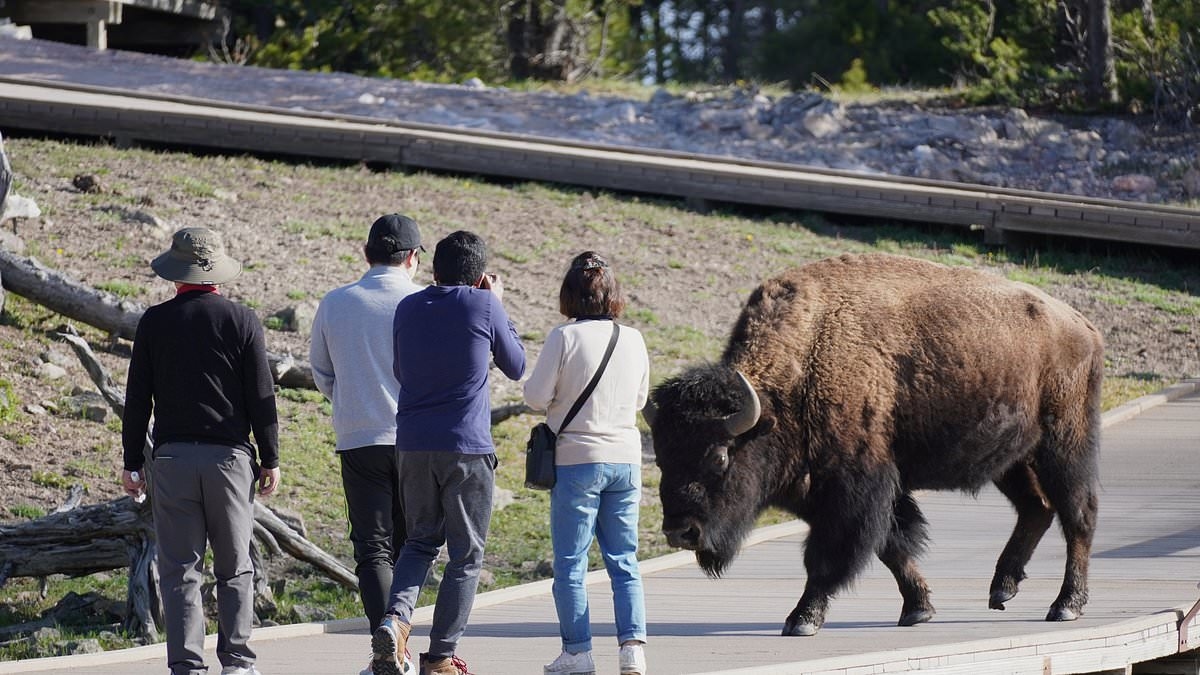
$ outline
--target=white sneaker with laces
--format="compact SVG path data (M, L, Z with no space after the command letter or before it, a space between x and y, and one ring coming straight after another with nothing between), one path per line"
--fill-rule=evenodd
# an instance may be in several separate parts
M646 663L642 643L620 646L619 657L620 671L621 675L646 675Z
M400 667L400 671L401 675L417 675L416 667L406 649L405 657ZM372 654L372 659L366 668L360 671L358 675L375 675L373 668L374 658Z
M595 675L595 668L591 651L572 653L563 651L553 662L544 666L544 675Z
M247 666L226 666L222 668L221 675L262 675L253 664Z

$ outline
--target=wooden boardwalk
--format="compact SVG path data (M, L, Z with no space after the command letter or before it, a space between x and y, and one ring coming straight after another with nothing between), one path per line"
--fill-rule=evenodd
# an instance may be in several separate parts
M1179 621L1200 595L1200 391L1194 382L1173 389L1176 399L1147 409L1146 401L1108 413L1102 439L1102 490L1100 523L1092 560L1091 599L1080 621L1047 624L1042 619L1061 582L1065 547L1056 527L1048 532L1029 567L1029 578L1004 613L986 609L987 589L995 559L1014 522L1010 506L992 489L975 498L949 493L923 494L919 500L930 522L932 544L923 564L938 612L933 622L910 628L896 627L901 602L890 574L878 563L833 604L825 628L811 638L780 637L781 623L798 598L804 579L800 558L804 527L796 522L760 529L723 580L707 580L685 552L644 562L649 635L647 655L652 675L708 673L868 675L919 670L945 675L1179 672L1133 665L1200 647L1200 625L1189 624L1189 641L1180 646ZM559 651L557 628L548 581L481 594L459 654L481 675L534 674ZM253 639L264 675L354 673L366 664L370 645L362 620L259 629ZM0 663L0 673L34 672L138 675L164 672L163 647L157 645L105 654ZM598 673L616 673L616 646L607 584L603 573L592 573L590 591ZM426 647L430 608L417 613L413 651Z
M1007 233L1037 233L1195 249L1200 249L1200 211L1177 207L811 168L794 165L628 147L611 147L528 136L414 124L378 119L288 110L174 96L155 95L63 82L42 82L24 78L0 77L0 131L19 129L110 137L119 143L156 142L232 150L379 163L385 165L554 182L678 197L697 202L727 202L954 225L983 230L991 243L1002 243Z

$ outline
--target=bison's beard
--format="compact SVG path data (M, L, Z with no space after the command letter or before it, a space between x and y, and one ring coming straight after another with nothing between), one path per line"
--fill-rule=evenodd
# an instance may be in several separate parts
M754 520L751 519L743 522L733 523L726 523L724 527L717 527L710 523L706 529L706 535L701 547L695 553L697 562L707 576L714 579L720 577L737 556L740 551L741 545L748 533Z

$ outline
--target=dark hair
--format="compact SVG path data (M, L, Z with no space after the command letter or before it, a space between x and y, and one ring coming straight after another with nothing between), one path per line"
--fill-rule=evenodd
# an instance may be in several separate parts
M388 237L381 242L368 242L364 247L364 251L368 264L373 265L391 265L395 266L402 265L408 257L415 249L393 249L389 244Z
M574 258L563 279L559 295L559 312L570 319L589 316L605 316L615 318L620 316L626 304L618 282L606 259L594 251L585 251Z
M488 251L485 242L476 234L462 230L451 233L438 242L435 249L433 263L434 276L437 283L444 286L466 285L471 286L475 285L486 271L488 260Z

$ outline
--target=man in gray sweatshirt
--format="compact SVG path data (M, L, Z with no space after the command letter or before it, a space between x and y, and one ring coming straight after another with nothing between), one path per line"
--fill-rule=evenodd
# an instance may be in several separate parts
M332 416L346 499L360 595L372 633L378 627L388 603L394 562L406 538L405 521L398 492L398 478L395 445L398 383L393 372L392 321L399 300L423 288L412 281L422 249L418 223L406 216L391 213L374 221L363 250L369 268L359 281L328 292L317 309L312 328L310 359L316 387L332 401ZM370 666L361 675L370 675Z

